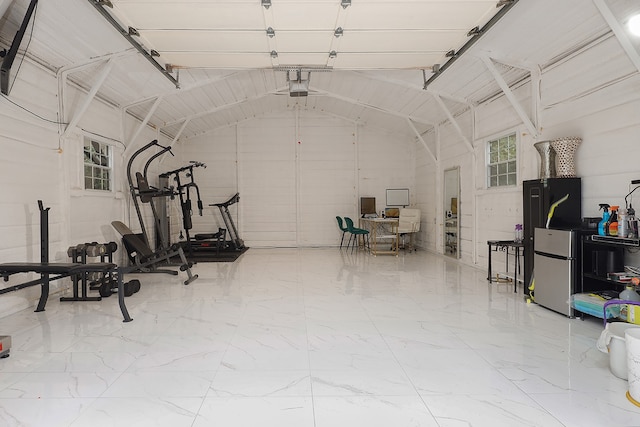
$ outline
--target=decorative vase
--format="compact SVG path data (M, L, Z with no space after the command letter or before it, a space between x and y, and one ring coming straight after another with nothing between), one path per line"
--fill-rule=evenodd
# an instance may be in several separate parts
M534 144L534 146L538 152L540 157L539 179L552 178L556 177L556 152L552 147L550 141L541 141Z
M575 152L582 141L582 139L577 137L566 137L553 140L550 142L553 149L556 153L556 169L558 177L563 178L576 177L575 164L574 158Z

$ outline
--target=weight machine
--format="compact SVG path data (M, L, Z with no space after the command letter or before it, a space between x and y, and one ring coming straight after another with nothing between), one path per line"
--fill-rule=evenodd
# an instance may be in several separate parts
M193 228L192 217L193 213L191 195L191 188L195 189L197 200L197 204L199 215L203 216L203 203L201 199L199 189L195 181L194 168L201 167L206 168L206 164L199 162L191 161L189 165L181 168L160 174L160 182L168 184L169 178L173 175L173 179L180 201L180 208L182 215L184 235L186 242L187 253L191 254L197 250L209 250L214 249L218 252L224 245L226 234L226 229L220 228L217 233L197 234L192 238L189 231ZM181 172L190 180L186 183L182 183L181 178ZM168 233L168 225L162 224L163 232ZM183 238L182 231L181 232L181 238Z
M121 235L130 260L136 266L136 270L142 272L178 274L175 270L157 268L160 264L171 265L173 257L180 257L180 270L188 272L188 280L184 281L185 286L197 278L197 275L192 275L190 270L191 264L187 262L183 249L178 245L169 245L169 236L163 233L160 217L153 199L170 197L174 197L176 193L172 188L159 188L151 187L148 183L148 170L151 163L160 156L168 152L173 155L170 147L165 147L158 144L157 140L153 140L135 152L131 157L127 165L127 176L131 195L141 228L142 233L138 234L133 233L127 226L119 221L113 221L112 225ZM152 251L140 204L149 204L153 215L156 234L156 250ZM144 152L153 147L160 147L159 151L151 156L146 162L142 172L132 173L132 166L135 159Z

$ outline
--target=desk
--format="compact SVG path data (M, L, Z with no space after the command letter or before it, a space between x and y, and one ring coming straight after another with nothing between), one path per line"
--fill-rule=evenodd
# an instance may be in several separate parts
M370 251L373 255L384 254L390 254L398 256L398 244L399 240L398 227L398 219L394 218L360 218L360 227L369 231L370 243ZM389 247L389 249L387 250L379 248L379 244L384 247Z
M518 281L517 276L520 269L520 255L524 254L524 244L521 242L516 242L512 240L487 240L488 250L488 275L487 280L492 284L492 252L500 250L505 252L505 261L506 271L508 274L508 266L509 248L513 248L515 261L514 264L514 273L513 277L514 287L514 293L517 292L517 283Z

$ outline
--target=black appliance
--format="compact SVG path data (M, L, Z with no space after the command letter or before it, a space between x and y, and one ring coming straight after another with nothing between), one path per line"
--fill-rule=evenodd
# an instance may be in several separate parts
M528 294L528 289L534 268L534 231L536 227L545 228L550 207L569 193L569 198L557 207L549 225L553 229L581 229L581 178L547 178L545 179L528 180L523 182L523 216L524 272L524 292Z

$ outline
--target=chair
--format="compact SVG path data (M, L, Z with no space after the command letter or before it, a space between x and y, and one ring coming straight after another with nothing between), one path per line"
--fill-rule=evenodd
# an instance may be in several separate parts
M346 216L344 219L348 231L351 235L348 242L347 249L348 249L350 243L352 238L354 238L355 245L359 244L358 243L358 236L363 236L363 245L364 243L364 239L366 239L367 248L369 248L369 231L367 230L355 227L352 219ZM353 252L353 246L352 249Z
M398 224L398 233L402 238L402 247L405 248L404 238L408 233L410 238L409 244L409 248L415 250L413 246L413 238L414 234L420 230L420 226L421 212L419 209L408 208L404 208L400 210Z
M349 231L345 226L343 222L343 220L340 216L336 216L336 218L339 228L342 232L342 236L340 246L340 248L342 248L344 236L345 236L345 233Z

